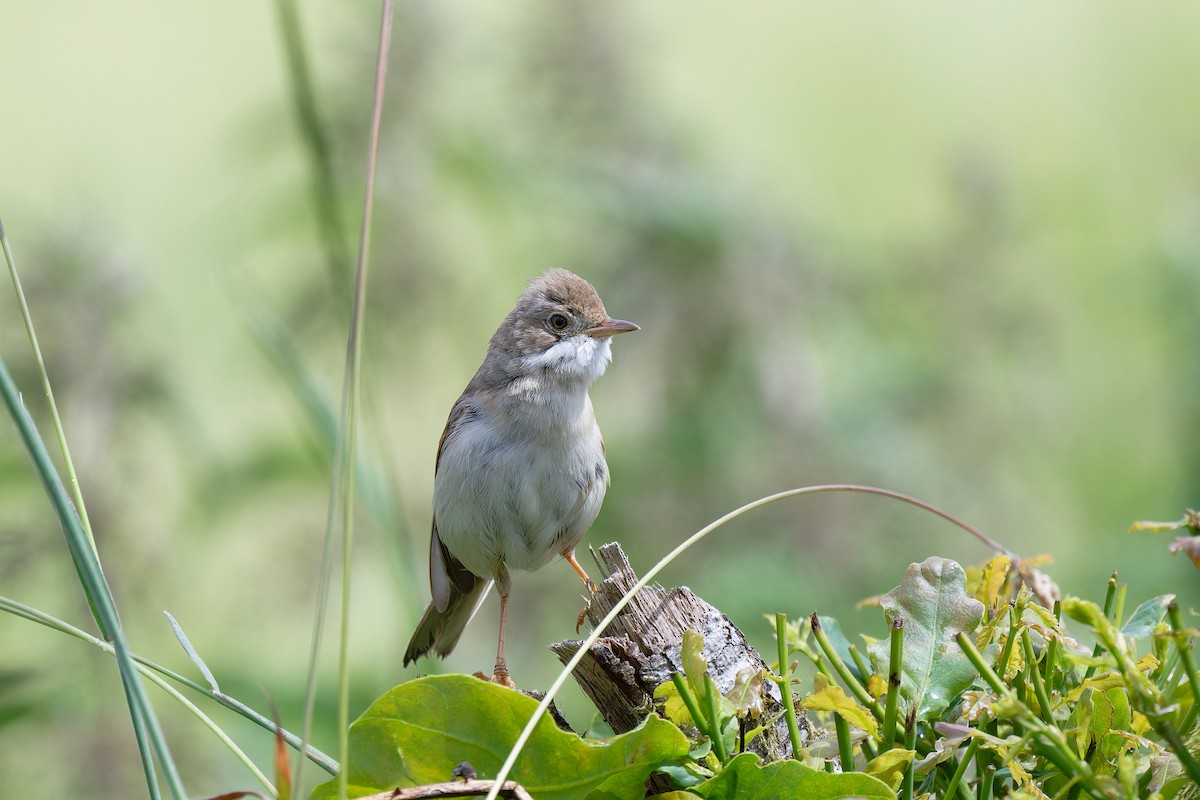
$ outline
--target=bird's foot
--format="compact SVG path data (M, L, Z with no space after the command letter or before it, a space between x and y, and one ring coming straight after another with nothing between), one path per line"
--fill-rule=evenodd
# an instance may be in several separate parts
M510 677L505 662L497 662L491 677L487 676L481 671L474 673L474 677L484 681L507 687L515 690L517 687L514 681Z
M577 635L580 634L584 623L587 619L591 608L591 599L584 597L584 607L577 617L577 622L576 629Z

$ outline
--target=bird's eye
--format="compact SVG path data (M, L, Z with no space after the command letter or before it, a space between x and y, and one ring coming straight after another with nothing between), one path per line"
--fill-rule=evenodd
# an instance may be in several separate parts
M555 313L549 317L548 321L551 328L557 331L561 331L567 328L569 324L568 318L564 315L560 313Z

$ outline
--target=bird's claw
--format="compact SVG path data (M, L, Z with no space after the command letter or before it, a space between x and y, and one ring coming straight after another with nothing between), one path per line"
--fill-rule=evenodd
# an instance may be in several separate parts
M576 629L577 635L580 633L584 623L587 619L591 606L591 599L584 597L585 604L584 607L577 617L577 622Z
M510 677L505 664L497 664L491 676L486 675L481 671L474 672L474 677L481 680L516 690L517 687Z

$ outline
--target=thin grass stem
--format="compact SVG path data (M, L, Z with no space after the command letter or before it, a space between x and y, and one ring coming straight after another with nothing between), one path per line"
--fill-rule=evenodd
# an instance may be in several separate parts
M138 655L131 654L136 664L209 698L228 709L235 712L274 734L278 729L273 721L232 697L219 691L215 691L166 667ZM115 654L113 646L95 636L52 616L14 600L0 596L0 609L16 616L79 639L111 655ZM322 752L310 746L302 746L300 737L286 730L280 730L287 744L304 755L331 775L337 775L338 763Z
M90 545L94 552L98 553L79 482L69 449L62 421L56 404L43 357L12 253L2 220L0 220L0 241L13 285L15 294L47 402L50 415L55 430L71 490L71 494Z
M393 0L383 0L375 71L373 102L364 186L363 209L359 238L350 333L347 346L347 363L344 395L346 402L342 411L343 445L346 451L342 464L342 580L338 667L338 707L339 759L344 766L349 764L349 636L351 613L351 558L353 534L354 487L358 418L360 399L362 346L375 183L393 13ZM348 769L341 769L338 775L338 798L346 798L348 790Z
M156 758L163 771L168 786L176 800L184 800L186 793L157 719L139 677L121 626L115 603L95 551L91 546L80 519L50 458L44 442L20 399L19 393L2 359L0 359L0 392L57 515L72 559L84 590L93 601L101 630L107 631L115 649L116 660L150 796L156 800L160 795L154 764Z

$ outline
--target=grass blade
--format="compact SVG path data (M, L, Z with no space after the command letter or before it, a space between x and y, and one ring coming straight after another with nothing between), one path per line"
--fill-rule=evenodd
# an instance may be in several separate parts
M151 798L160 797L151 751L151 745L174 797L184 800L186 792L144 688L139 678L119 621L115 604L96 553L84 530L82 522L68 495L31 418L21 402L17 389L2 359L0 359L0 392L59 519L73 561L85 591L93 603L101 628L112 642Z

